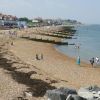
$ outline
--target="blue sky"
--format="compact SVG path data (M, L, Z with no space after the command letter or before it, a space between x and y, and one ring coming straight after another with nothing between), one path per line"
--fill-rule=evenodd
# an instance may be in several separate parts
M93 24L100 24L100 0L0 0L0 12L2 13L15 15L19 17L21 17L25 16L31 18L37 17L40 16L38 17L49 18L58 18L71 19L75 19L84 23Z

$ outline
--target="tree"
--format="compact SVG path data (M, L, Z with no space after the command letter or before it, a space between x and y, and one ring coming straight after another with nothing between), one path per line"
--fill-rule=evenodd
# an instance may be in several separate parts
M29 19L25 17L21 18L19 18L19 21L24 21L28 22Z

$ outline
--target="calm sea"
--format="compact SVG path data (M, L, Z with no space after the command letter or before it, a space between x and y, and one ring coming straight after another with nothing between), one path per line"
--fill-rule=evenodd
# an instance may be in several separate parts
M64 53L64 54L74 58L77 58L78 54L79 55L82 61L89 62L89 59L92 57L99 57L100 59L100 25L89 25L85 26L81 26L76 28L77 30L74 37L78 39L66 39L62 41L68 41L70 43L74 43L79 45L80 47L79 51L76 47L75 49L75 46L71 45L65 46L67 45L61 46L56 46L56 49L61 52Z

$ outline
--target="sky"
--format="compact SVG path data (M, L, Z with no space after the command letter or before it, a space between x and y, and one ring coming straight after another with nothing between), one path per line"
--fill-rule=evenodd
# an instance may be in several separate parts
M0 13L9 14L14 15L18 17L23 17L25 16L29 18L34 18L38 17L47 18L55 18L70 19L77 20L83 23L90 24L100 24L100 0L0 0Z

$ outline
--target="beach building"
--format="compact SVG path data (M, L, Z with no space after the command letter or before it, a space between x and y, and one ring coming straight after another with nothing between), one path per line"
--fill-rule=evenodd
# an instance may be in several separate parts
M39 20L37 19L32 19L32 21L34 25L34 26L38 26L39 24Z
M17 24L19 28L27 28L27 22L23 21L17 21Z
M0 26L4 25L3 18L3 14L1 12L0 14Z
M34 26L52 26L61 25L62 24L62 20L58 19L43 19L40 17L36 18L31 21L34 23Z
M7 15L0 13L0 26L5 27L10 27L8 28L13 27L17 27L18 23L17 25L18 19L16 16L8 15Z
M37 23L40 22L36 19L33 19L32 21L33 23Z

